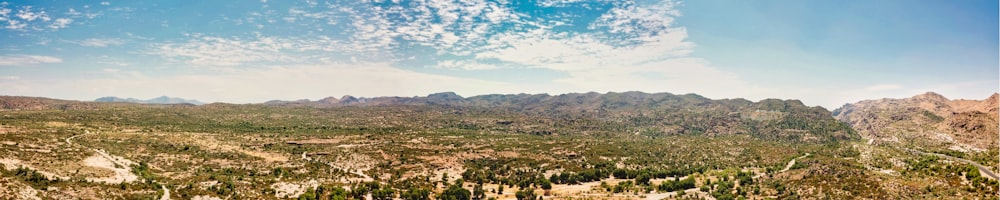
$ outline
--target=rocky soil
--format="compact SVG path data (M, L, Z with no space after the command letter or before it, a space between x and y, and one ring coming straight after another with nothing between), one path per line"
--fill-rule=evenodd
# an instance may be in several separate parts
M965 151L981 151L985 149L995 148L998 144L998 94L994 94L983 100L950 100L936 93L930 92L910 98L869 100L846 105L833 111L835 118L848 123L863 137L878 142L912 142L917 145L945 145L952 150Z

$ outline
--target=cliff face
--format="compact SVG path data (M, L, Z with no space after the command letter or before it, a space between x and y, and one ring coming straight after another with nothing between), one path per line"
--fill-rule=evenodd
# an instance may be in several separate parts
M942 146L955 150L966 151L970 150L977 151L996 147L998 143L998 114L998 94L994 94L985 100L950 100L936 93L929 92L911 98L868 100L846 105L833 111L834 117L839 120L848 123L864 138L880 142L890 142L910 144L924 146Z

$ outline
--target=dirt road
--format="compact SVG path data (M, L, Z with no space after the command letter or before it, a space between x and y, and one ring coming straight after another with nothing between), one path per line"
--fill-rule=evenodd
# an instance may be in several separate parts
M932 155L948 159L957 160L959 161L968 163L973 165L979 169L981 173L987 175L984 177L990 178L996 180L1000 179L997 175L988 168L976 162L969 160L961 158L954 157L942 154L934 153L930 153L924 152L917 150L905 148L900 148L902 149L910 152L919 154L924 155Z
M801 159L806 157L812 154L808 153L806 153L805 155L795 158L794 158L788 162L785 168L780 171L780 172L784 172L790 170L791 167L795 164L797 159Z
M95 152L101 157L119 166L123 167L126 173L130 173L131 170L129 168L134 162L124 159L122 160L116 159L121 157L111 155L102 150L98 149L94 149L81 144L80 146L82 146ZM70 145L73 145L72 139L83 136L92 135L93 133L86 129L84 134L75 135L64 139L65 142ZM170 194L169 189L167 189L165 185L161 185L161 189L163 190L163 195L159 200L170 200ZM136 179L138 177L133 174L131 177L123 178L114 178L117 179L121 179L123 182ZM112 167L112 171L118 172L117 167Z

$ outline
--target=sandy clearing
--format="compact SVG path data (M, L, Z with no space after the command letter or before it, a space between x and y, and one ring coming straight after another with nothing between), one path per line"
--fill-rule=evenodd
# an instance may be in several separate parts
M0 158L0 164L2 164L5 170L13 170L23 165L20 160L16 159L6 158Z
M558 184L553 184L552 187L551 193L557 195L564 196L568 195L572 196L581 194L588 193L596 188L600 188L600 182L587 182L580 184L576 185ZM618 184L617 182L613 183L606 181L610 185Z
M209 150L226 151L241 153L251 156L261 158L268 162L285 162L289 160L289 158L282 154L267 152L248 150L238 147L240 146L225 143L211 136L190 133L186 133L184 138L179 138L186 141L176 141L182 143L188 142ZM178 135L172 135L176 137Z
M296 183L279 182L272 185L271 184L271 188L275 190L275 197L280 198L296 198L301 195L305 193L309 188L314 188L320 185L316 180L310 180L310 181L303 183L296 184Z
M667 192L665 193L653 193L645 194L646 196L645 200L656 200L668 198L676 198L677 192ZM698 198L710 200L715 200L715 198L709 194L705 192L701 192L698 188L694 188L685 190L685 196L693 194L697 196L698 196Z
M49 179L69 180L71 177L64 176L60 176L54 173L45 171L42 170L23 163L20 159L6 158L0 158L0 162L5 170L15 170L20 167L22 167L33 170L44 176Z
M24 186L19 189L17 193L18 197L18 199L27 199L36 200L40 200L42 199L36 195L38 195L38 191L31 187L25 186Z
M207 195L198 195L193 197L192 200L222 200L221 198Z
M354 182L358 181L363 182L374 181L374 179L369 176L365 174L364 174L362 169L358 169L350 170L349 168L345 168L341 166L336 165L332 163L328 163L328 167L329 166L333 168L342 170L346 172L361 176L361 178L346 178L342 179L343 181L350 182Z
M122 165L127 162L119 162L111 159L114 159L102 151L94 150L99 153L83 160L83 165L110 170L114 172L114 175L109 177L103 177L99 178L91 177L85 179L89 181L100 182L111 184L116 184L124 182L135 182L139 177L132 173L128 165ZM130 163L131 161L124 160Z
M9 126L4 126L0 125L0 134L15 133L21 132L19 131L21 130L15 127Z
M370 144L343 144L335 146L338 148L352 148L364 146L368 146Z
M50 121L45 123L45 125L49 127L69 127L71 124L64 122L52 121Z
M344 141L353 139L360 138L360 136L340 136L342 137L328 138L317 138L301 140L296 140L286 141L286 143L291 144L298 144L302 145L315 144L338 144L344 142Z

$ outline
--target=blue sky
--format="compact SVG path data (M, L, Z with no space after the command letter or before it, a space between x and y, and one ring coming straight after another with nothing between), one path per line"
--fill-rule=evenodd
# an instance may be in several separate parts
M0 94L90 100L104 96L148 98L164 95L214 102L250 103L278 99L317 99L329 96L418 96L450 90L464 96L499 93L551 93L627 91L695 93L712 98L768 98L799 99L810 105L819 105L832 109L849 102L882 97L906 97L933 90L951 98L982 99L997 91L1000 83L998 68L998 1L804 1L782 0L754 1L610 1L555 0L519 1L441 0L311 1L11 1L0 3Z

